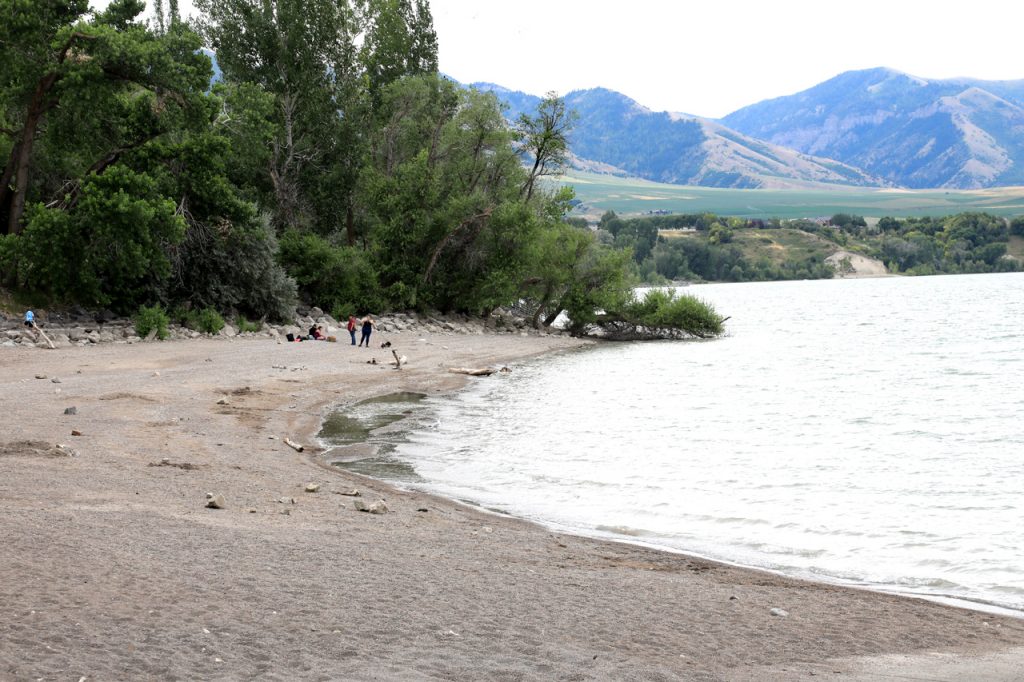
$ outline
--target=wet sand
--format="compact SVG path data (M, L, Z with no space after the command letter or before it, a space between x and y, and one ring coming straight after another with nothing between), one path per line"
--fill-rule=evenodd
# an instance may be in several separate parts
M275 679L372 680L582 680L1021 679L1024 675L1024 621L863 590L795 580L642 547L566 535L432 496L400 490L321 464L313 447L296 453L284 438L309 446L328 408L395 391L453 391L468 381L499 381L450 374L447 367L516 364L536 354L576 347L580 342L563 337L395 334L390 340L411 363L399 372L383 364L390 352L328 343L279 344L265 339L216 339L45 350L17 348L0 352L0 680ZM354 510L353 487L368 504L385 498L389 513L378 516ZM207 492L223 496L225 509L206 508Z

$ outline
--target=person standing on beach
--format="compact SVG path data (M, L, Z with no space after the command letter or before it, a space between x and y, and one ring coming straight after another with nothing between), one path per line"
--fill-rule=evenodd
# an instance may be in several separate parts
M35 326L34 319L34 312L31 310L26 310L24 318L24 326L31 328Z
M365 343L365 347L369 348L369 343L372 330L376 325L371 316L368 314L362 319L361 326L362 324L361 331L362 332L360 341L358 345L361 346Z
M349 331L351 338L351 345L357 345L356 338L357 321L354 315L350 314L347 325L347 330Z

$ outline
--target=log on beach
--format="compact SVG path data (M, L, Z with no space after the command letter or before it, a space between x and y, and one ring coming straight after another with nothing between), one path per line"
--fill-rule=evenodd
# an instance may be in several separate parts
M473 376L489 376L497 371L496 369L487 367L488 368L465 368L451 367L447 370L451 373L461 374Z

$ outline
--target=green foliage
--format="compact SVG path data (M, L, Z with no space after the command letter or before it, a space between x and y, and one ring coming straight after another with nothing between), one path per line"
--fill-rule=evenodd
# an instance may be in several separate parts
M262 330L263 326L262 322L253 322L242 316L236 318L235 323L239 333L254 332L258 332Z
M683 294L671 289L654 289L648 291L642 296L636 296L620 312L632 322L641 326L650 327L676 328L696 336L713 336L723 333L723 320L709 304L694 296Z
M129 310L153 298L161 281L171 274L171 264L167 248L180 242L185 232L185 221L176 214L174 203L158 194L153 179L118 165L102 175L91 175L83 182L79 201L71 211L34 204L28 213L27 226L21 235L8 237L8 263L14 268L14 280L28 289L45 292L59 300L74 301L89 305L108 306L121 311Z
M218 311L212 308L208 307L199 311L195 317L195 330L210 334L215 334L222 330L225 325L225 321Z
M666 338L695 337L708 338L723 334L725 320L707 303L693 296L682 294L673 289L652 289L639 294L631 291L615 305L593 315L591 319L582 324L577 323L575 328L584 332L597 329L610 338L619 339Z
M156 337L164 341L168 336L168 326L170 321L166 310L160 305L156 305L149 307L143 305L139 307L133 318L135 330L139 336L144 338L148 336L152 331L156 330Z
M437 74L437 45L427 0L282 0L261 6L248 0L198 0L202 39L160 2L153 27L139 22L140 0L114 0L94 16L83 1L62 3L0 0L0 15L16 18L0 24L5 80L0 85L0 153L6 157L0 189L0 212L10 234L0 238L0 277L27 294L127 311L156 303L175 307L176 317L194 329L215 333L225 324L219 312L274 320L292 317L298 296L336 314L408 307L484 313L526 297L537 303L536 323L549 323L565 311L579 322L626 301L636 269L658 277L651 255L658 241L657 226L616 219L595 237L582 218L565 220L574 202L573 192L540 182L565 167L573 115L554 94L510 125L493 95L460 88ZM223 79L210 90L210 60L198 49L205 43L216 50ZM148 323L162 307L139 309Z
M374 266L366 252L352 247L333 245L323 238L316 235L290 231L281 238L279 257L283 266L298 284L303 297L309 302L326 310L347 310L366 311L379 309L385 302L382 297Z

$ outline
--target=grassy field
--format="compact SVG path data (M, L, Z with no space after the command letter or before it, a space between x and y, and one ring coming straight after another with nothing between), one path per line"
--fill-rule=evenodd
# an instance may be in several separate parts
M682 186L656 183L638 179L574 172L563 177L562 182L573 187L586 217L595 219L610 209L623 216L633 216L656 211L669 211L675 213L714 213L718 215L751 218L811 218L847 213L873 218L888 217L944 216L967 211L982 211L1003 216L1024 215L1024 187L997 188L984 190L904 190L832 187L786 190L739 190Z
M749 262L757 262L763 258L777 265L787 260L803 260L812 256L825 258L839 250L841 247L817 235L794 229L783 228L768 230L746 229L734 230L731 245L739 248ZM668 239L695 239L706 240L706 233L691 231L661 231L660 235Z

